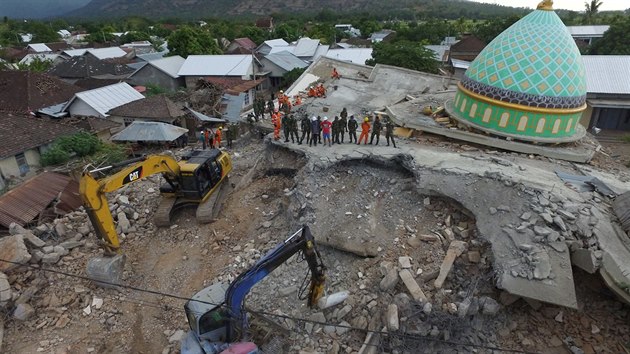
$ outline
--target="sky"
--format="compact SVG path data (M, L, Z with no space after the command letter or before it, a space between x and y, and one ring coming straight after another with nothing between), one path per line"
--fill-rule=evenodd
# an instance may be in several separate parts
M513 0L471 0L477 2L490 3L515 7L522 7L535 8L542 0L521 0L517 1ZM577 11L584 11L585 7L583 0L554 0L554 9L567 9ZM624 10L630 8L630 0L603 0L599 11L614 10Z

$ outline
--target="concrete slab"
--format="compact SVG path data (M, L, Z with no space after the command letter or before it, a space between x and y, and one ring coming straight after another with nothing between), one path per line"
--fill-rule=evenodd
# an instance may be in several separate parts
M398 163L414 173L418 190L421 194L452 198L473 214L477 221L478 234L490 243L494 261L492 266L497 274L497 286L512 294L567 307L576 308L577 304L569 253L565 245L559 252L549 246L544 248L550 269L545 273L554 276L541 279L529 279L513 275L512 270L521 266L523 255L518 251L518 245L502 231L502 227L520 224L523 212L532 212L530 202L514 184L521 184L529 189L562 192L564 198L582 200L578 193L566 187L549 166L540 166L526 159L520 160L516 163L498 163L493 159L480 155L458 154L400 139L398 148L379 146L360 146L349 144L336 145L332 147L313 147L269 140L271 144L294 151L308 158L307 169L324 170L342 161L371 159L377 161ZM534 244L534 231L529 234L520 234L519 243ZM510 211L492 214L489 207L503 205L510 203ZM528 172L523 173L522 167ZM510 181L508 186L504 181Z
M583 163L590 161L594 156L596 146L584 144L580 145L573 144L557 145L542 145L508 140L487 134L475 133L453 128L447 128L437 123L431 118L421 113L423 107L430 105L436 106L440 99L447 101L455 95L453 91L431 94L409 101L386 107L387 112L397 125L447 137L476 144L488 146L499 149L513 151L526 154L533 154L569 161Z

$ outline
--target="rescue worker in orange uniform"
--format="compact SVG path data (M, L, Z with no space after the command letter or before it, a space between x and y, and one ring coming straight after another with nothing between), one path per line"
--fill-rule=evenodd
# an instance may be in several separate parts
M215 144L216 148L220 148L221 144L222 132L222 128L221 126L216 130L215 135Z
M313 86L312 85L309 89L308 93L308 97L317 97L317 92Z
M276 109L272 117L272 122L274 126L274 140L279 140L280 138L280 131L282 123L280 114L277 109Z
M364 121L361 125L361 129L362 129L357 145L361 145L360 144L363 139L365 140L364 145L367 145L369 131L371 126L369 122L369 118L365 117Z
M296 106L301 104L302 102L302 100L300 96L299 95L295 95L294 98L294 104L292 105Z
M320 84L317 89L318 93L318 97L326 97L326 90L323 85L324 84Z
M336 68L333 68L332 73L331 75L332 79L340 79L341 77L339 73L337 72Z

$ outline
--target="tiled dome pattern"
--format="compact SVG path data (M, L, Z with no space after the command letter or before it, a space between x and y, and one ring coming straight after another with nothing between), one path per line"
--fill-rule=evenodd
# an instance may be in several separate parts
M479 89L485 85L495 88L493 96L501 97L508 102L520 101L519 104L541 107L573 108L581 106L585 103L586 89L583 64L578 48L564 25L555 12L538 10L533 12L516 23L496 38L485 48L471 65L465 75L468 79L483 85L477 85ZM484 94L473 89L469 83L470 88L473 92ZM533 98L533 96L544 96L540 98ZM561 99L560 97L573 99Z

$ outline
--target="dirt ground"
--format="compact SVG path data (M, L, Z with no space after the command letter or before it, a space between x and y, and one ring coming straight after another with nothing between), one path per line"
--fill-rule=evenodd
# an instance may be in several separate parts
M18 321L6 315L3 353L179 353L177 330L189 330L183 308L185 299L216 281L229 282L303 224L308 224L317 239L327 271L327 294L348 290L350 295L343 305L322 311L308 308L305 301L298 298L307 269L300 257L294 257L253 288L246 301L247 308L265 314L255 323L254 340L268 353L357 353L369 330L381 331L388 304L397 304L401 321L401 333L381 337L376 352L400 353L439 352L444 353L501 352L500 348L529 352L568 353L579 347L585 353L623 353L622 345L630 343L630 309L614 299L598 277L575 270L579 307L578 311L520 300L496 312L461 318L451 307L472 295L475 299L491 298L503 304L502 294L493 286L492 259L486 244L476 237L474 220L453 201L422 196L413 186L412 175L400 167L362 161L341 163L325 171L309 171L304 157L269 146L256 138L239 144L232 152L234 167L230 180L230 192L215 223L197 225L193 208L176 212L171 228L157 229L149 220L159 201L158 178L149 178L132 185L124 192L147 223L123 239L122 247L128 258L123 281L129 286L158 292L162 295L129 289L104 289L86 280L26 269L10 276L12 287L22 294L28 289L37 289L29 300L36 312L28 321ZM435 241L418 241L417 236L438 234L446 222L471 232L464 237L479 254L479 259L459 257L442 290L434 288L430 275L438 270L448 248L436 237ZM409 257L412 271L433 306L414 302L401 282L384 292L379 285L388 269L399 265L399 257ZM73 250L51 269L81 275L88 259L100 252L96 245L90 244ZM363 257L327 246L325 240L334 233L354 242L371 243L377 250L376 257ZM347 329L316 325L299 319L315 319L321 311L327 323L351 327ZM448 149L460 150L463 146L424 136L423 143L448 145ZM94 298L104 299L102 307L93 306ZM614 152L628 157L627 150ZM602 164L612 162L605 155Z

